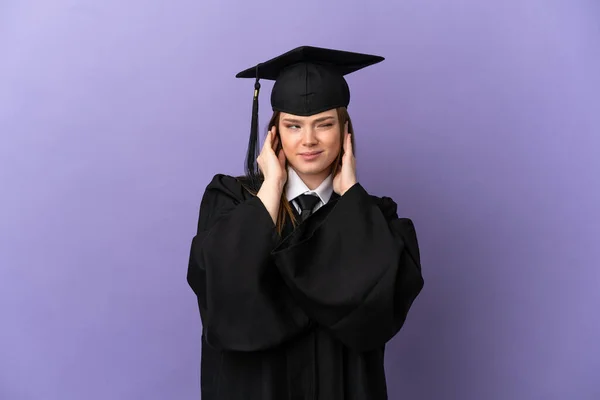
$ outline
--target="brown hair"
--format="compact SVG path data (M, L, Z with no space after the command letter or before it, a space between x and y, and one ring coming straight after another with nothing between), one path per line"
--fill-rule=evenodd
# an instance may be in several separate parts
M340 107L336 109L337 113L340 130L340 150L336 159L332 164L331 172L334 177L341 167L342 163L344 136L344 128L346 121L348 124L348 132L353 135L351 137L353 152L355 153L354 131L351 119L345 107ZM287 220L290 219L294 227L298 224L290 204L285 195L286 189L288 183L286 180L282 193L279 210L276 222L276 230L280 235ZM275 111L272 116L268 125L267 132L274 126L276 126L279 133L280 112ZM245 186L248 191L255 195L258 193L259 188L252 188ZM281 140L277 149L275 149L276 153L281 147Z

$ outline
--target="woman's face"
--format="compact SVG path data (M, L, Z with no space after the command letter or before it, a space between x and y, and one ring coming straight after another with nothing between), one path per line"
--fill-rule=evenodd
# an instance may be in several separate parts
M301 177L324 179L329 173L330 167L337 157L341 147L340 128L336 108L328 111L307 117L302 117L284 113L280 114L279 131L282 147L289 164L296 170Z

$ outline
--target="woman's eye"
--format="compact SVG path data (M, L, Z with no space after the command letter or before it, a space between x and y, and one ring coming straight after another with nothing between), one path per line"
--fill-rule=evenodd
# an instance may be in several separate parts
M299 129L299 126L297 125L287 125L286 127L289 129Z
M321 127L326 128L331 127L334 125L331 123L327 123L329 124L324 124L319 127Z

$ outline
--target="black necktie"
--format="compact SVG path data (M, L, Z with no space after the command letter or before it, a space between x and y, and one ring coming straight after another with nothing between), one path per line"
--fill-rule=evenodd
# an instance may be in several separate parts
M296 199L301 209L301 221L306 220L311 213L314 208L320 200L319 197L312 195L308 194L304 194L297 197Z

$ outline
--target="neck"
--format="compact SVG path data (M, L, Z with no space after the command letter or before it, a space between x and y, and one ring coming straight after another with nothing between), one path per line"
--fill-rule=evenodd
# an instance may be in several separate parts
M328 176L330 171L326 170L318 174L303 174L297 171L296 172L300 178L307 186L310 190L314 190L319 187Z

